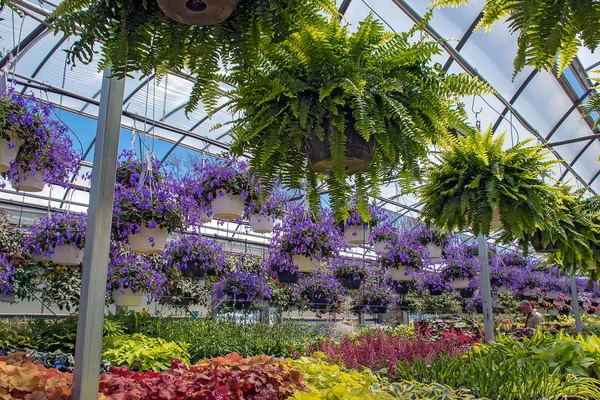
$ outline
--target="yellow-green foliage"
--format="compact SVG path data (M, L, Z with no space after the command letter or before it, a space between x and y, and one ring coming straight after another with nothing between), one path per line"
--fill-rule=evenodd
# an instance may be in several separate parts
M343 400L366 399L449 399L475 399L467 390L455 391L448 387L438 384L423 384L415 381L411 382L406 381L390 384L384 379L380 379L368 369L360 371L344 369L337 365L327 362L322 353L317 353L311 357L305 357L295 360L288 359L289 364L300 369L304 375L304 383L311 392L296 392L292 398L303 400Z
M179 342L171 342L158 338L153 338L140 334L126 335L105 337L103 340L103 348L102 357L110 362L114 365L127 367L131 369L162 371L170 367L172 359L183 361L186 365L190 364L188 351L189 347L189 343Z

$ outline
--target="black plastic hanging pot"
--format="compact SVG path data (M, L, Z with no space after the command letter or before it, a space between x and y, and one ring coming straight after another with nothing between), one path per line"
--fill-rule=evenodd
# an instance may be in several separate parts
M251 309L253 304L252 301L236 300L231 300L226 303L229 308L232 308L239 311L243 311Z
M387 313L388 308L389 307L384 305L378 304L373 304L369 305L370 312L374 314L383 314Z
M395 282L394 286L394 290L395 290L397 294L402 295L407 295L409 292L410 286L409 282Z
M436 286L429 284L431 285L428 285L429 294L432 296L439 296L443 294L443 290L441 290L434 287Z
M299 276L298 278L298 273L294 273L287 271L277 271L277 278L279 282L286 284L294 284L298 282Z
M217 24L223 21L229 17L238 3L238 0L158 0L158 4L162 11L170 18L180 23L188 25L205 26Z
M356 131L355 126L356 122L352 115L352 110L346 106L345 110L346 120L346 127L344 133L346 137L345 167L347 175L365 171L369 166L373 158L375 146L373 137L368 142ZM304 142L305 151L309 162L314 171L325 174L330 174L333 169L332 157L330 148L329 137L331 126L331 120L329 116L326 116L323 121L322 126L324 130L323 140L320 140L316 132L311 132L310 136Z
M459 292L461 298L468 299L473 297L474 295L475 289L473 288L464 288L466 289L461 289Z
M326 310L331 307L332 303L329 303L324 300L320 299L316 299L315 297L309 297L308 299L310 303L313 310L317 310L319 311Z
M349 290L358 290L360 287L362 282L360 279L356 279L353 277L345 277L340 279L340 282L343 287Z
M188 278L201 278L205 276L207 271L198 263L194 261L187 263L187 268L182 268L181 271L182 276Z

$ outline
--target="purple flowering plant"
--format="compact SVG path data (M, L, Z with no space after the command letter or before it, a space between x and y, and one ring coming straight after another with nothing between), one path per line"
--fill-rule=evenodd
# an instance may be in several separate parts
M429 256L426 246L422 245L414 231L407 231L395 237L388 242L388 249L385 253L378 256L382 266L389 268L397 268L400 266L404 266L416 271L420 270L430 263Z
M391 222L388 214L382 209L372 208L373 218L378 220L377 224L370 229L370 241L373 245L378 242L390 242L396 240L398 237L398 228L394 226Z
M246 203L245 210L246 217L249 218L251 215L258 214L265 216L278 217L282 217L288 200L288 196L285 192L277 190L274 188L269 195L268 195L262 200L255 196L250 198ZM256 191L258 193L261 191L259 186Z
M36 256L47 256L52 254L55 247L66 245L72 245L78 249L83 249L85 246L85 241L87 221L87 214L69 213L64 213L54 212L50 216L37 219L30 227L24 243L25 250Z
M353 203L350 208L348 216L343 226L347 228L351 226L359 226L365 229L369 228L372 229L376 228L379 224L381 222L383 210L378 210L375 204L371 204L369 207L370 221L366 223L357 209L355 204Z
M474 312L482 312L483 308L483 302L482 297L480 293L476 293L467 303L465 307L467 311ZM495 298L493 296L492 299L492 307L497 309L498 305L498 304Z
M358 293L354 301L354 306L360 310L370 312L370 306L375 306L392 307L400 303L400 297L396 292L390 283L381 281L373 277L375 279L368 279Z
M8 129L16 132L22 142L16 160L11 163L10 170L2 175L18 184L29 175L33 176L37 171L42 171L44 182L64 187L68 187L70 183L70 178L78 171L81 154L73 150L73 143L67 133L69 129L61 122L51 117L55 109L51 103L45 104L40 100L31 95L24 96L10 88L7 97L0 97L0 122L3 126L1 137L10 139L4 130Z
M558 268L551 268L544 273L540 274L540 289L545 293L554 291L558 292L567 293L570 291L570 285L568 281L564 275L560 274Z
M271 290L264 277L260 274L254 272L238 270L239 271L232 271L223 276L213 287L213 298L217 300L228 300L245 302L250 303L263 300L267 300L271 298Z
M110 257L108 268L108 278L107 289L110 294L114 290L119 290L130 289L134 292L142 292L149 295L154 299L158 299L165 294L167 281L163 266L157 262L155 257L149 257L132 253L126 245L116 242L111 242Z
M230 157L223 159L216 159L204 160L201 165L195 165L194 171L198 179L202 184L199 196L203 196L206 200L211 201L217 196L217 191L220 190L235 195L240 195L247 203L256 198L256 190L255 186L257 183L253 178L249 170L247 162L236 160Z
M123 153L119 165L122 171L120 178L116 183L115 190L115 201L113 205L113 230L118 239L124 239L130 234L139 234L142 224L147 225L149 229L160 228L166 228L170 232L184 227L184 218L179 200L180 196L179 184L170 178L164 178L157 179L153 172L146 175L141 181L137 175L138 165L130 160L133 156L129 153ZM152 160L152 164L157 166L156 161ZM137 181L137 185L131 185Z
M447 246L442 257L444 266L440 273L445 281L461 280L464 279L470 280L475 277L479 270L479 266L478 259L472 256L470 252L468 252L465 244L457 244L459 245Z
M416 281L416 285L418 290L426 290L430 289L446 291L453 291L449 281L445 280L441 273L435 270L420 270L415 275Z
M4 252L0 252L0 294L5 295L12 295L14 291L15 275L16 269L12 260L9 254Z
M428 224L422 223L418 223L413 229L415 235L418 239L421 244L425 246L429 244L433 244L440 247L445 248L450 242L451 238L449 234L444 233L439 229L434 228Z
M221 246L213 240L199 235L185 236L179 240L171 242L164 253L165 262L169 265L180 271L191 267L195 267L205 271L222 271L227 264L226 255Z
M318 215L309 215L300 205L290 205L284 215L281 229L276 230L271 240L266 266L269 270L295 272L298 268L292 264L292 255L303 255L320 261L326 259L337 257L341 249L346 246L339 229L335 226L333 217L329 210L322 209Z
M325 308L331 310L339 308L339 304L344 301L345 291L337 279L332 275L328 273L319 271L309 274L300 278L299 282L292 287L292 298L296 301L306 304L311 308L321 309Z

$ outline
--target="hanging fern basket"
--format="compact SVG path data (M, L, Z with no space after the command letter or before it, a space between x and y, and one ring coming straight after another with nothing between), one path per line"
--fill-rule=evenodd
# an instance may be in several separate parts
M553 253L557 251L558 250L555 246L551 241L549 242L545 245L541 239L539 234L535 234L535 235L531 237L530 242L532 246L537 253Z
M220 23L229 17L238 3L238 0L157 0L162 11L170 18L180 23L188 25L204 26L213 25Z
M372 139L367 142L355 129L355 120L351 114L349 107L346 111L346 126L344 133L346 138L345 149L345 162L344 166L347 174L353 174L365 171L369 166L373 158L375 149L374 140ZM325 117L322 126L324 130L323 141L318 137L317 133L313 131L304 143L305 151L309 162L312 168L316 172L326 174L332 173L334 164L333 163L329 139L331 128L331 124L330 117Z

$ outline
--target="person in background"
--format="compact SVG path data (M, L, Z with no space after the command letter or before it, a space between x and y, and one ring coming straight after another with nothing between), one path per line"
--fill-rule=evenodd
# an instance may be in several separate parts
M531 328L535 329L543 322L543 318L541 314L535 310L529 301L525 300L520 303L520 310L527 316L525 324L525 328Z

